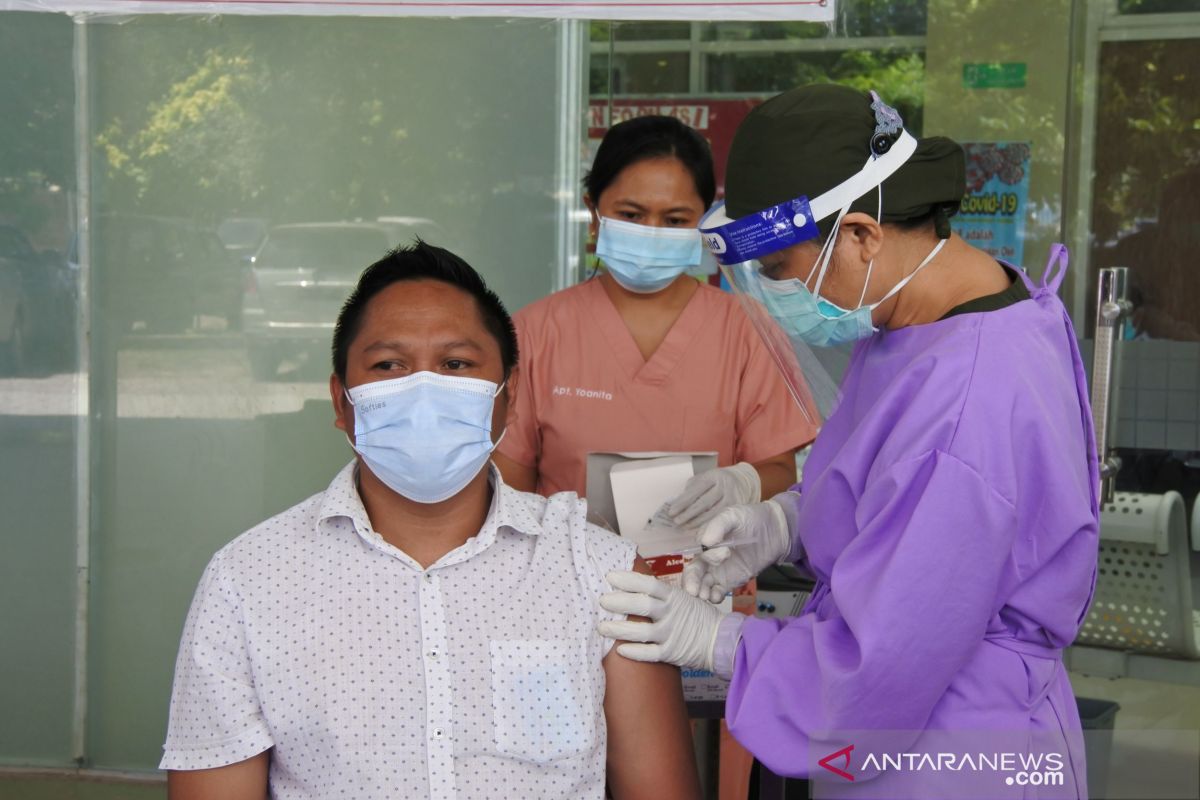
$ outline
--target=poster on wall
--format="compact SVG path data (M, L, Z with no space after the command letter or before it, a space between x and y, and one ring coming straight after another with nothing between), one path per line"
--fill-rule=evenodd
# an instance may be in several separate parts
M750 110L763 101L766 97L734 100L695 98L677 100L633 99L615 101L610 108L608 101L594 101L589 104L588 143L583 159L583 171L590 169L595 153L605 133L611 125L639 116L658 115L674 117L700 132L710 144L713 153L718 200L724 196L725 166L734 135L739 125ZM716 262L705 249L702 265L690 273L718 286L720 280Z
M966 154L966 193L961 203L959 214L952 219L952 228L967 242L997 258L1015 265L1022 264L1025 223L1027 216L1031 146L1029 142L996 142L992 143L963 143Z

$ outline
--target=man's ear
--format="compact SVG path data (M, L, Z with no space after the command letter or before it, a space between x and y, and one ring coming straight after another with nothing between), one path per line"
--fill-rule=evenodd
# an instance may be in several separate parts
M517 395L520 389L520 372L519 367L514 367L506 378L502 388L494 402L491 421L493 434L497 431L506 430L509 423L513 418ZM505 398L503 403L498 402L501 397ZM499 437L494 437L495 442Z
M843 218L840 228L840 233L845 235L841 246L851 248L857 258L864 264L877 257L882 246L883 237L881 224L869 215L861 212L850 212Z
M521 382L522 373L519 366L514 366L505 382L503 394L505 398L505 405L506 417L511 419L515 409L518 395L520 391L524 388Z
M353 440L354 436L354 426L353 407L348 400L343 383L336 373L331 373L329 384L330 394L335 414L334 426Z

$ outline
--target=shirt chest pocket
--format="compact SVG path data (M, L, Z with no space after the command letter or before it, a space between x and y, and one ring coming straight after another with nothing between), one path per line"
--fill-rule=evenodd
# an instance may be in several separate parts
M597 744L598 717L602 713L599 668L591 662L587 640L576 639L494 641L490 643L492 698L496 748L503 754L530 761L544 763L584 753Z

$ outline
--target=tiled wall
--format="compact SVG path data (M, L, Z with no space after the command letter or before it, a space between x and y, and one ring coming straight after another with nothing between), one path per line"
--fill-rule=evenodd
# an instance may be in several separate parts
M1118 447L1157 450L1200 451L1200 343L1153 340L1123 342L1118 411L1118 423L1112 445ZM1080 342L1081 353L1090 376L1092 361L1092 341Z
M1115 446L1145 449L1200 450L1200 433L1197 428L1200 417L1200 343L1161 341L1133 341L1124 343L1116 439Z

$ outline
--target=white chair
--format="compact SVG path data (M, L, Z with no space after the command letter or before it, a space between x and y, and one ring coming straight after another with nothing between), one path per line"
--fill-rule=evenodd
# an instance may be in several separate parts
M1200 615L1195 610L1193 588L1192 548L1200 543L1200 532L1195 530L1190 538L1182 496L1173 491L1161 495L1117 492L1113 502L1102 509L1098 574L1094 600L1074 645L1067 650L1067 667L1090 674L1131 677L1200 685L1200 648ZM1200 510L1196 511L1193 527L1200 524Z

